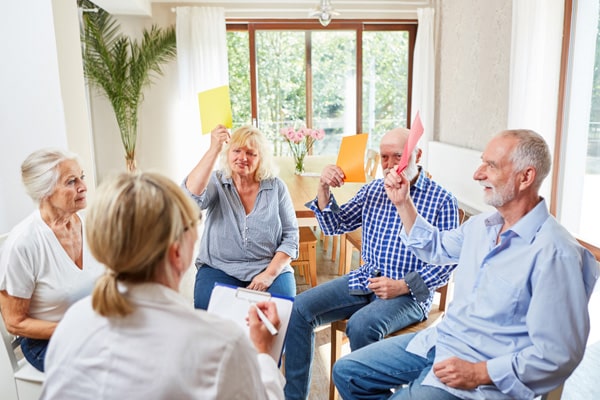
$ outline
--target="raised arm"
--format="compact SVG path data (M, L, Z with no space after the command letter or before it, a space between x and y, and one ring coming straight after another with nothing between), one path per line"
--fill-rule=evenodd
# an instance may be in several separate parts
M319 209L322 210L329 204L330 198L330 187L341 187L344 183L345 176L342 170L338 166L334 165L327 165L323 170L320 179L319 183L317 196Z
M208 150L189 174L187 178L186 185L187 189L192 193L199 196L206 188L212 171L222 149L224 144L229 140L230 136L228 129L224 125L219 125L211 131L211 139L210 146Z

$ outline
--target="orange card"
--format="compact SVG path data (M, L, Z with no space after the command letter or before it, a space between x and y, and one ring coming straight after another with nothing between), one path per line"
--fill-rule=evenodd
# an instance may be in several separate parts
M345 175L345 182L353 182L366 183L366 178L364 168L364 156L367 144L368 134L357 134L343 137L336 163L336 165L342 169Z

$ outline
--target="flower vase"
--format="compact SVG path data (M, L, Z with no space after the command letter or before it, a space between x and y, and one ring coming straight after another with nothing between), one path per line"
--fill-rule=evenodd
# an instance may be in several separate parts
M294 157L295 165L295 169L294 173L297 175L301 175L305 172L304 161L304 155L300 156L298 156Z

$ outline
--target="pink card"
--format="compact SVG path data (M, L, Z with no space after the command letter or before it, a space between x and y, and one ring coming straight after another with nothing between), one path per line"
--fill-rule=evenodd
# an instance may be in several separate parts
M398 167L396 171L399 174L407 167L409 159L424 131L424 130L418 111L411 127L409 136L406 142Z

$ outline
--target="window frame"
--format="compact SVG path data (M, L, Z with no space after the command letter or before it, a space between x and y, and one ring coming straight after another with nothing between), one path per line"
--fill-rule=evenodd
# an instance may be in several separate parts
M563 170L563 166L566 150L563 148L567 138L564 132L568 108L567 97L568 99L569 71L572 43L571 38L573 34L573 28L572 24L574 4L572 0L565 0L563 24L563 35L560 74L557 111L555 146L555 151L552 170L552 188L550 202L550 213L555 216L558 216L560 197L560 191L565 190L565 186L560 177L564 175ZM596 259L600 260L600 248L581 239L577 238L578 242L592 252Z
M286 19L261 19L245 20L232 18L226 20L226 31L247 31L249 38L249 50L251 105L251 118L254 124L258 124L257 82L256 67L256 43L255 36L257 30L295 30L299 31L352 30L356 31L356 73L357 77L356 86L356 132L361 133L363 112L362 105L363 79L362 56L362 38L363 32L374 31L407 31L409 40L408 64L407 109L406 127L410 128L410 122L412 94L414 54L418 24L417 20L359 20L355 19L339 20L334 20L325 28L317 21ZM306 100L307 127L312 127L313 112L312 107L312 91L311 48L310 35L306 32L305 39L306 73Z

